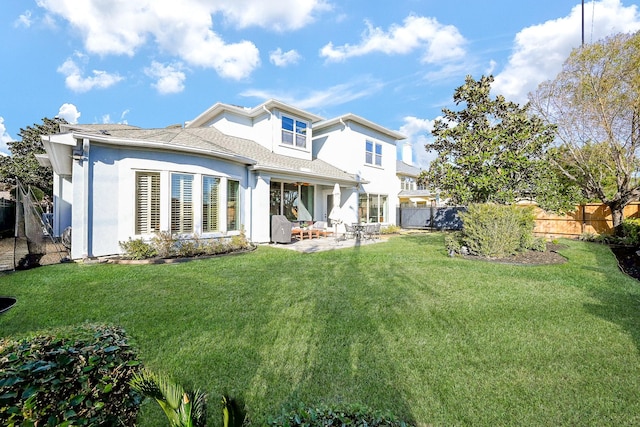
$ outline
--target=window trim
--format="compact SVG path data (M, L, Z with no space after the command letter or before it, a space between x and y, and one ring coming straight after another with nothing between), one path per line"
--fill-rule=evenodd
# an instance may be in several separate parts
M222 179L218 176L203 174L202 177L202 202L201 207L202 213L201 222L201 234L221 232L221 205L220 201L221 197L221 191ZM208 185L210 185L215 201L206 190ZM209 212L205 210L206 202L208 202ZM213 181L213 184L206 184L207 179ZM210 224L210 222L215 224Z
M303 150L308 150L309 133L310 125L308 121L299 119L282 113L281 118L281 133L280 144L285 146ZM290 130L284 128L285 119L292 120L292 129ZM291 142L285 142L284 134L290 135ZM299 146L298 141L300 137L304 137L304 144Z
M134 235L148 235L160 231L161 225L161 213L162 209L161 196L161 173L158 171L135 171L134 218ZM140 208L143 201L141 195L141 178L146 178L144 183L149 185L147 192L145 204L147 218L144 217L145 227L141 227L142 213Z
M169 229L172 234L190 234L195 232L194 187L195 175L190 173L174 172L170 172L170 187L169 189L171 198L170 203ZM174 197L174 178L180 176L191 179L180 182L180 193L178 196L179 205L174 205L175 200ZM176 218L176 211L179 211L179 218ZM190 184L190 188L184 185L188 182ZM173 226L179 222L179 227ZM188 221L184 221L190 219L190 226ZM190 193L185 193L187 191Z
M382 144L369 139L365 140L365 164L369 166L375 167L382 168L382 154L383 156L382 148Z

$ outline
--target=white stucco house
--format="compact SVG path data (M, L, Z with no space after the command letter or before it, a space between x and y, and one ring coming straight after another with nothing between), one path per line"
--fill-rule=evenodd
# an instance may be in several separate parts
M68 226L72 228L71 257L77 259L122 253L119 243L130 238L151 238L158 230L186 236L217 237L238 234L242 228L248 239L255 243L270 242L270 217L275 214L284 215L292 221L327 221L333 205L333 190L336 183L341 189L340 204L343 222L375 222L394 225L400 187L396 174L396 143L405 136L350 113L330 120L275 100L269 100L252 109L217 103L184 126L179 125L161 129L146 129L125 125L63 125L60 134L42 137L46 152L40 162L50 165L54 172L54 235L59 236Z

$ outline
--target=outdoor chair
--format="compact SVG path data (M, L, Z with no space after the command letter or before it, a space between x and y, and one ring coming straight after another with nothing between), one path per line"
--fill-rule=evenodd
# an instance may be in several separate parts
M345 224L345 239L355 238L357 234L355 227L353 225Z
M379 223L374 223L376 224L368 224L366 225L364 233L366 238L371 239L379 239L380 237L380 231L381 227Z
M271 222L271 241L275 243L290 243L292 235L292 223L288 221L286 217L282 215L273 215Z

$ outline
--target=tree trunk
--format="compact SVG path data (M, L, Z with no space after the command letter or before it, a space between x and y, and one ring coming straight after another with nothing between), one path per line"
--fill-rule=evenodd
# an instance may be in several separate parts
M624 213L623 215L624 206L620 206L619 204L610 204L609 207L611 211L612 215L614 236L622 236L622 223L624 219Z

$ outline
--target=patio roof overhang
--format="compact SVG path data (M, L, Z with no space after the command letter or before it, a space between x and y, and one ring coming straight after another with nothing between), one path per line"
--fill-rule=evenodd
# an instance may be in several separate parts
M316 184L333 186L336 182L341 186L350 187L350 186L354 187L359 185L368 183L369 181L359 180L354 177L337 177L333 175L326 175L306 168L288 169L280 167L262 166L257 165L249 167L249 170L257 172L264 172L277 177L289 178L293 181L302 181Z

